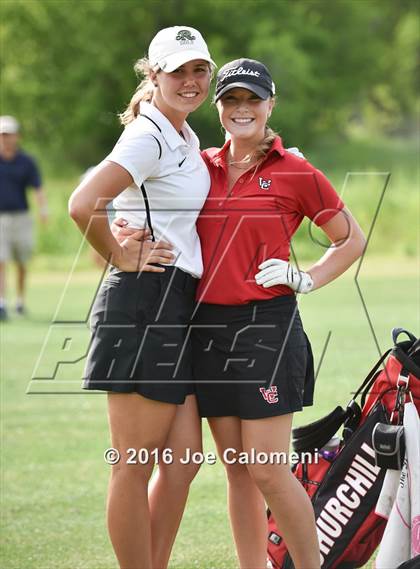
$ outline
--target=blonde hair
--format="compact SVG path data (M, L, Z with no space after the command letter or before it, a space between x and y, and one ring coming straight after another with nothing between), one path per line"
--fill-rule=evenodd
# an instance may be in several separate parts
M151 76L153 69L150 64L148 58L144 57L136 61L134 68L137 76L142 77L141 81L137 87L125 111L119 115L120 122L124 125L126 125L133 121L138 115L140 111L140 101L151 102L154 90L154 85Z
M275 139L279 134L266 124L265 128L265 132L263 140L259 143L254 151L251 156L258 162L266 156L270 149ZM274 108L275 102L275 98L274 96L270 98Z
M250 181L254 178L261 161L264 159L271 147L278 133L276 132L267 125L266 124L265 130L265 134L264 138L257 146L254 152L249 155L249 160L252 160L253 156L256 160L255 166L252 172L250 177Z
M272 145L275 139L279 134L267 125L266 124L265 130L265 134L264 138L258 145L253 153L253 157L258 161L266 156Z

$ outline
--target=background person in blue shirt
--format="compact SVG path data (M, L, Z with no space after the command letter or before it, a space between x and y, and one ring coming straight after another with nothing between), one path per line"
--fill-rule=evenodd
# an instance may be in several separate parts
M34 242L32 217L30 213L26 193L29 188L36 188L36 200L41 221L46 223L48 214L46 198L41 186L41 179L38 167L33 158L19 149L19 123L13 116L0 116L0 320L7 320L7 314L5 292L5 283L6 263L13 259L17 263L17 286L16 309L18 313L23 314L25 310L24 300L27 269L27 263L31 256Z

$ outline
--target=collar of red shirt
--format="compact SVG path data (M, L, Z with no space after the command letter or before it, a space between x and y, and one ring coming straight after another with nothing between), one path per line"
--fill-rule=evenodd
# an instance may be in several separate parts
M214 165L223 167L225 164L226 155L231 143L231 139L228 139L223 146L217 153L212 156L210 160ZM280 157L284 157L285 153L281 138L278 136L276 136L269 151L268 152L264 160L264 162L276 152Z

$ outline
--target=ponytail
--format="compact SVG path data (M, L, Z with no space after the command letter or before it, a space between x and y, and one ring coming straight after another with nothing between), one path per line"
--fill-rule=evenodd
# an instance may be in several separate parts
M265 135L263 140L259 144L254 151L253 156L257 161L259 161L266 156L272 145L275 139L279 134L268 126L265 126Z
M125 111L119 115L120 122L124 125L126 125L133 121L138 115L140 111L140 102L144 101L147 102L151 102L154 90L154 85L150 75L153 70L147 58L145 57L135 62L134 69L137 75L143 78L137 87Z

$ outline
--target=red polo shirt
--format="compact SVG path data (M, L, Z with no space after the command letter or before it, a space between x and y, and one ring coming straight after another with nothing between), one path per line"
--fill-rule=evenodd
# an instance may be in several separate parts
M226 155L231 141L226 142L222 149L212 148L202 152L211 176L211 189L197 222L197 227L201 242L204 266L204 272L198 287L197 300L206 303L236 305L294 293L289 287L282 285L265 288L256 284L254 276L259 271L258 265L270 258L289 260L291 239L306 215L319 226L325 224L345 206L326 177L308 162L284 150L281 139L277 137L263 162L258 167L256 171L252 169L240 176L228 196Z

